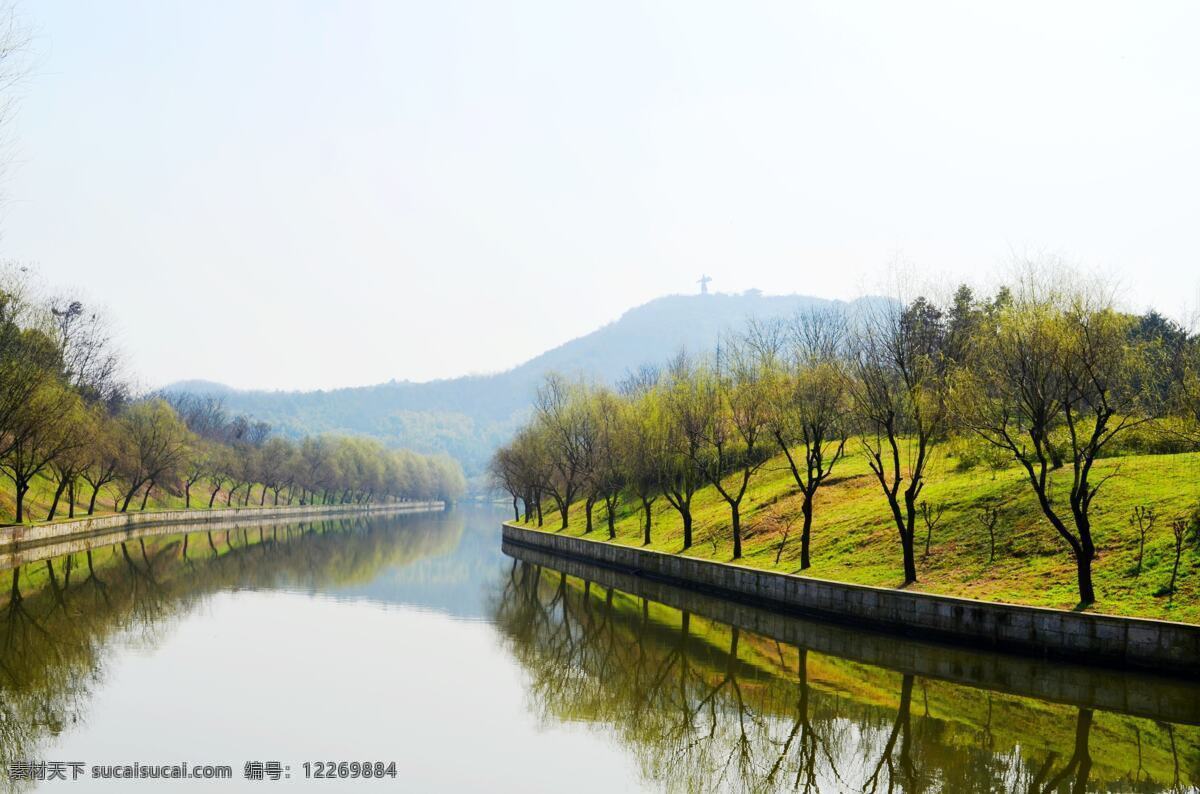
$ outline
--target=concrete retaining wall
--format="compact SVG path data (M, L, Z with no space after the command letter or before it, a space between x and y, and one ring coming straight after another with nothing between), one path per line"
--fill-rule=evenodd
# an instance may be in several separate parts
M903 635L964 644L973 647L1200 678L1200 626L1164 621L1128 618L1004 604L836 582L773 572L533 530L505 523L503 533L505 541L617 569L627 573L758 606L873 628Z
M406 502L370 505L318 505L282 507L236 507L212 509L171 510L113 514L80 518L45 524L0 526L0 549L42 543L80 535L146 526L172 524L198 524L217 521L250 520L277 518L297 518L381 512L405 512L438 509L444 506L442 502Z

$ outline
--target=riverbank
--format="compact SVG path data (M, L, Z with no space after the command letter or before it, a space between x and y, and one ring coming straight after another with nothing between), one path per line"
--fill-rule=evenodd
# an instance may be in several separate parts
M1032 656L1049 657L1116 668L1144 670L1193 677L1200 676L1200 626L1170 622L1005 604L822 580L587 539L522 527L510 522L503 527L503 542L543 551L746 604L904 635Z
M412 512L444 509L444 503L435 501L361 504L249 507L196 508L192 509L129 512L62 520L50 523L13 525L0 527L0 549L9 549L83 536L99 532L116 531L136 527L289 518L322 517L351 514L383 512Z
M1066 545L1045 519L1022 472L1011 466L993 470L981 465L968 469L962 456L938 449L920 498L934 511L942 509L931 533L919 518L917 530L917 583L907 589L943 595L1061 609L1073 609L1078 601L1075 567ZM1186 538L1173 597L1166 591L1175 558L1171 520L1190 515L1200 501L1200 453L1164 455L1126 455L1098 460L1094 476L1107 478L1093 509L1093 531L1098 553L1092 569L1098 600L1088 611L1200 624L1200 541ZM852 450L816 495L811 542L812 566L803 573L823 579L882 587L899 587L902 577L900 544L885 498L859 450ZM754 475L741 506L744 553L738 564L787 573L800 573L800 499L785 459L777 455ZM729 507L710 485L697 490L693 499L694 543L687 556L722 561L732 560ZM652 505L651 549L681 554L682 532L680 515L660 495ZM642 548L643 510L638 500L629 495L616 510L616 543ZM1159 516L1146 537L1139 571L1139 532L1129 521L1135 506L1152 506ZM584 504L574 503L567 535L583 537L586 524ZM994 552L981 516L992 507L999 509ZM602 502L594 510L594 537L607 539L606 518ZM561 520L548 499L544 503L544 528L557 531ZM1057 491L1065 501L1068 482L1062 481ZM1053 476L1070 479L1069 466Z

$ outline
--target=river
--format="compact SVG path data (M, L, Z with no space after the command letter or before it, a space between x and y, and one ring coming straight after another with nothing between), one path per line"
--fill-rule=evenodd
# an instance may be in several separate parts
M45 762L75 782L3 780L4 790L256 790L314 786L326 790L549 791L1186 791L1200 785L1200 687L1193 683L1066 666L905 641L783 617L525 552L501 550L498 511L461 507L447 512L186 530L166 528L30 550L0 560L0 764L25 772L24 762ZM231 780L132 781L94 778L92 767L176 764L230 766ZM370 780L309 779L332 760L333 775L372 773Z

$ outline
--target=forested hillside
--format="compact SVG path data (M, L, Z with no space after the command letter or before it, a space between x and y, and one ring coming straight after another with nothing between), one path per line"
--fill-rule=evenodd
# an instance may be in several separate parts
M477 482L492 451L507 440L527 415L537 386L548 371L585 375L609 384L642 365L659 363L681 348L696 351L711 351L722 334L743 328L747 318L791 316L800 310L838 302L800 295L772 296L751 291L741 294L669 295L630 310L613 323L550 350L521 365L501 373L417 383L396 381L373 386L309 392L234 391L223 385L199 381L172 384L170 390L220 394L230 410L260 419L290 435L324 432L368 434L391 446L400 446L424 452L445 452L462 462L468 476ZM879 299L861 298L855 304Z

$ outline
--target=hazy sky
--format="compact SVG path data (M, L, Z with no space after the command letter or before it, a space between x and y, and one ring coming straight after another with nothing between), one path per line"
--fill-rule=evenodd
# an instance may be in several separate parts
M1049 250L1122 279L1133 306L1153 304L1174 315L1195 304L1200 277L1200 3L828 3L422 2L25 2L22 11L35 32L35 63L13 128L0 256L36 264L51 283L80 286L117 316L132 368L149 384L197 376L246 387L330 387L503 369L614 318L632 306L664 293L692 291L704 271L716 290L854 296L899 257L930 274L984 280L1017 251Z

